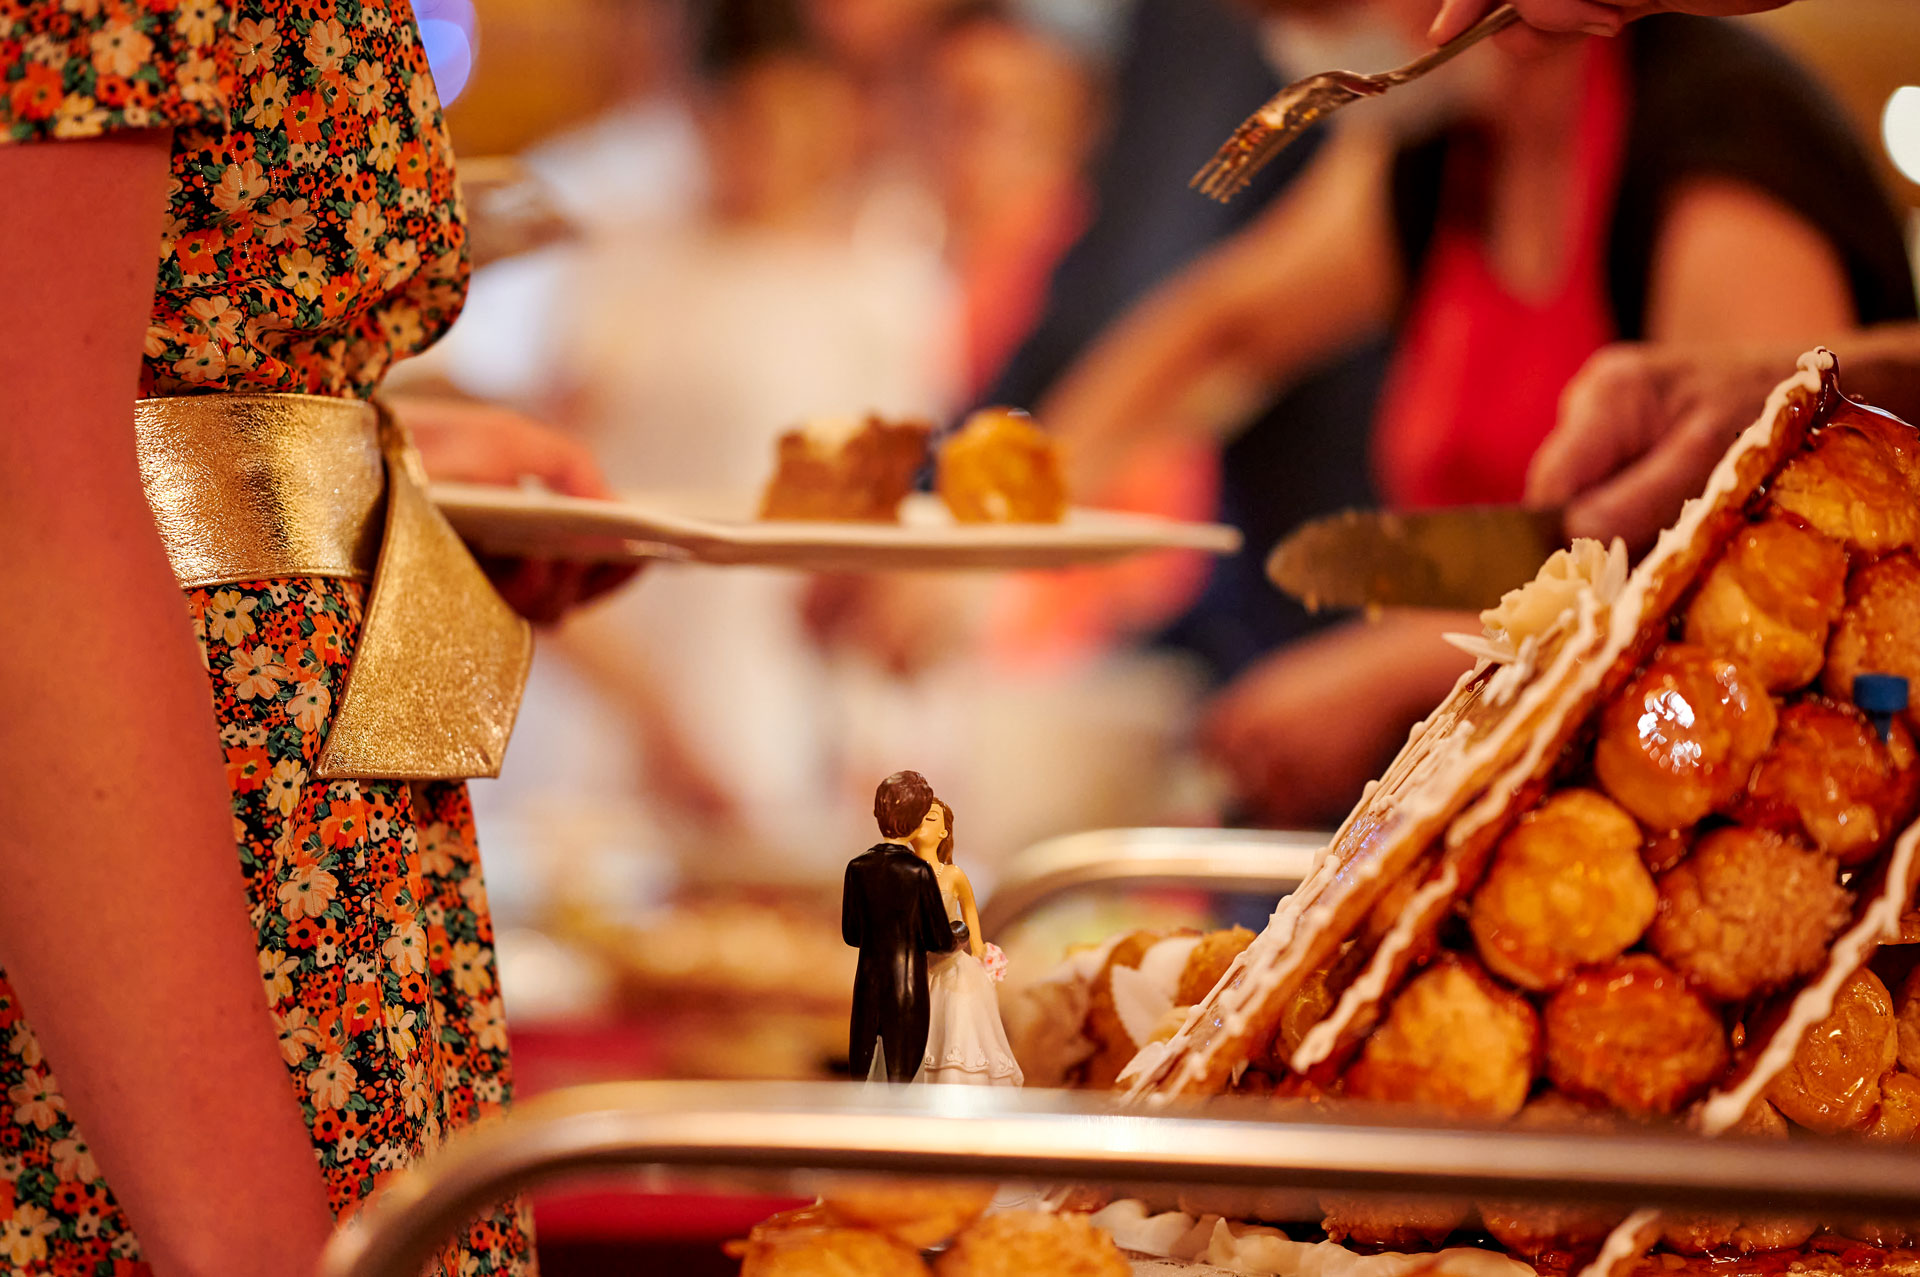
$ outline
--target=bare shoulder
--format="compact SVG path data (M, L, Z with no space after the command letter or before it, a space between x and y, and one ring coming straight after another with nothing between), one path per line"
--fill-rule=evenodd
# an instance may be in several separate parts
M1814 224L1766 191L1737 180L1705 176L1682 183L1674 193L1660 227L1645 324L1651 339L1722 343L1805 341L1823 332L1852 326L1854 311L1846 269L1838 250ZM1768 263L1765 271L1752 270L1755 260Z

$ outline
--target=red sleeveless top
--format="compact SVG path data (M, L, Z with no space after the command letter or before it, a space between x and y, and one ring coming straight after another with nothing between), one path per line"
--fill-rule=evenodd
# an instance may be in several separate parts
M1461 215L1463 187L1459 149L1448 172L1442 217L1416 284L1383 392L1372 444L1375 478L1389 507L1409 508L1520 500L1530 458L1553 428L1561 390L1592 353L1617 337L1607 295L1606 252L1624 147L1627 106L1626 66L1617 41L1587 41L1575 168L1574 240L1563 281L1551 295L1539 302L1517 296L1500 280L1487 256L1480 228Z

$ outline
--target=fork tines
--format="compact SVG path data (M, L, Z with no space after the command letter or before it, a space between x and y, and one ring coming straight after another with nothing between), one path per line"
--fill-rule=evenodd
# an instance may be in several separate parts
M1244 188L1255 174L1275 155L1322 115L1360 95L1350 87L1334 82L1332 73L1314 76L1284 88L1244 121L1205 167L1194 177L1192 185L1211 198L1224 202Z
M1208 163L1195 176L1189 185L1212 199L1224 203L1245 188L1255 174L1292 138L1294 130L1267 122L1267 112L1262 111L1242 123Z

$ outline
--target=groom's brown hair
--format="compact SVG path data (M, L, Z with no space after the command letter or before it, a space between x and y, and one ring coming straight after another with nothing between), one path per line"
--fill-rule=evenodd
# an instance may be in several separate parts
M891 839L905 838L918 828L935 801L934 793L928 781L918 772L908 770L894 773L881 782L876 791L874 806L874 814L882 836Z

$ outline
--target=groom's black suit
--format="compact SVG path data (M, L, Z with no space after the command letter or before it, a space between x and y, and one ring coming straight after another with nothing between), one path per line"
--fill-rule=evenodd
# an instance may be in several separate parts
M897 843L881 843L849 862L844 881L842 927L844 943L859 948L849 1039L850 1065L855 1081L870 1073L876 1040L883 1044L886 1073L892 1082L911 1082L921 1063L929 1031L928 952L949 952L957 944L932 869L908 848Z

